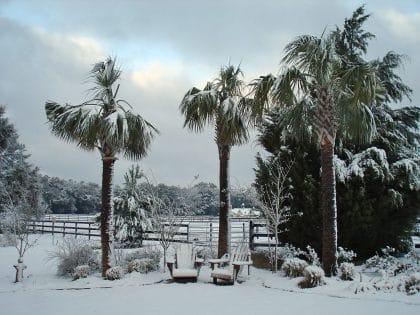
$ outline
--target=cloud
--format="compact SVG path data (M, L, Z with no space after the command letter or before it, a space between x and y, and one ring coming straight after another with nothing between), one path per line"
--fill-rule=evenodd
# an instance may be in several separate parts
M100 182L100 160L97 153L79 151L74 144L65 143L52 136L45 122L44 104L47 99L63 103L79 103L85 98L89 83L84 84L92 64L101 60L108 54L116 54L123 70L118 94L133 106L133 110L155 125L162 132L152 144L150 155L139 163L145 170L152 169L158 180L173 184L188 184L196 173L200 173L200 180L218 181L218 158L211 125L201 135L183 129L183 119L178 108L180 101L187 90L194 86L202 88L206 82L215 78L221 66L230 63L236 65L240 63L247 82L262 74L277 73L284 46L295 37L302 34L320 35L325 28L330 29L342 24L345 17L349 17L359 3L327 0L265 1L246 0L212 1L199 0L155 1L66 1L44 0L41 5L34 1L0 1L0 103L5 105L32 157L33 163L40 167L42 172L52 175L88 181ZM418 106L420 86L418 75L420 71L419 41L415 31L420 29L418 4L412 0L409 11L402 2L390 1L370 1L365 10L373 14L365 28L377 35L377 41L372 41L369 51L375 58L384 55L389 49L411 56L411 62L401 77L414 88L414 104ZM252 182L255 151L260 149L252 143L233 149L231 176L246 184ZM130 162L120 159L116 165L116 183L120 182Z
M169 87L173 87L179 79L188 75L185 70L185 68L180 62L164 63L158 60L149 63L144 65L134 70L131 75L131 79L135 85L141 88L146 90L155 89L160 89Z
M389 27L393 33L400 37L411 41L420 42L419 29L420 31L420 12L416 12L413 14L404 14L397 11L393 9L389 9L383 13L383 19L385 19Z

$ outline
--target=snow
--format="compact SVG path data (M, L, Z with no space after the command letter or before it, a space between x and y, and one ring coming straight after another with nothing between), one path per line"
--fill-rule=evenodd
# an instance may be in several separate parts
M346 162L342 160L335 156L334 162L335 170L337 174L337 177L340 182L345 182L347 178L349 178L353 176L356 177L364 178L365 172L368 168L374 171L377 178L384 179L389 172L389 165L387 159L386 152L383 150L375 147L371 147L359 153L353 155L348 165L346 165Z
M203 266L197 283L178 284L169 282L170 273L154 272L146 274L134 273L128 274L121 280L111 281L103 280L99 273L74 281L69 278L60 278L56 276L56 265L45 260L47 253L53 249L53 240L50 235L39 236L38 245L28 251L24 258L24 263L29 267L25 270L23 283L14 284L14 265L18 259L16 249L12 247L0 247L0 306L1 314L9 315L38 314L48 315L101 314L237 314L286 314L290 315L319 314L360 314L401 314L408 315L420 313L420 300L418 295L409 296L401 292L364 292L354 295L354 289L359 284L355 281L341 281L335 278L326 278L326 285L310 289L300 289L297 284L302 278L287 278L262 269L251 268L251 275L247 277L246 272L242 275L243 282L230 286L212 284L210 276L211 271L208 266ZM54 242L63 238L56 235Z

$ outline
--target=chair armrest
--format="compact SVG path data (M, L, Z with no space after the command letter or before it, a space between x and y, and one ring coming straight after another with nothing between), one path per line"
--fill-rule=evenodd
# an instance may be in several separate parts
M204 263L204 259L200 258L196 258L196 260L194 262L194 268L200 270L201 267Z
M173 275L173 273L174 261L167 261L167 266L170 272L171 278Z
M233 261L232 264L233 265L243 266L246 265L251 265L254 263L251 261Z

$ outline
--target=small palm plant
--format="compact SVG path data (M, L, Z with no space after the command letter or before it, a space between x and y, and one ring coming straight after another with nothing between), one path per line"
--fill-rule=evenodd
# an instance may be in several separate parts
M94 86L90 91L92 96L89 100L79 105L62 105L52 101L47 101L44 108L53 134L66 141L74 143L79 147L88 151L98 150L101 155L103 169L102 176L101 238L102 248L102 276L105 277L106 271L111 266L110 259L110 254L112 239L112 186L113 168L118 155L122 154L125 158L136 160L143 158L147 153L154 135L158 133L157 129L139 115L131 112L132 107L124 100L118 98L119 84L115 87L122 71L117 67L115 58L108 57L105 61L96 63L90 73Z

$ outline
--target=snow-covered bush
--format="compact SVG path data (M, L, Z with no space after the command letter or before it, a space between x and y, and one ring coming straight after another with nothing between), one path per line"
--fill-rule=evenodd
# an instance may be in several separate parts
M380 272L384 271L389 275L394 275L400 271L405 268L399 259L391 255L396 250L390 247L385 248L381 249L382 255L377 254L371 258L367 259L365 265L367 269L372 269L376 272Z
M136 271L141 272L147 272L159 270L160 262L162 255L161 251L155 246L149 246L141 249L137 251L127 255L125 258L126 263L128 272ZM142 267L138 266L139 270L136 270L137 263L130 263L135 260L142 261L141 263ZM133 267L135 269L129 269Z
M340 247L338 247L337 254L337 261L340 266L341 263L348 262L352 262L353 260L357 255L354 251L350 250Z
M148 273L148 272L157 270L157 266L154 260L153 260L149 258L143 258L141 259L135 259L129 262L127 268L129 273L133 272Z
M306 267L303 272L304 279L300 282L299 281L299 286L302 288L311 288L325 284L325 274L323 269L322 268L317 266L312 265Z
M280 260L284 261L289 258L295 258L301 256L305 254L305 252L298 248L297 248L290 244L285 244L285 245L279 248L278 251L278 256Z
M99 267L97 256L91 246L85 241L75 239L71 238L64 238L62 242L58 246L56 250L49 253L48 258L51 260L58 260L57 273L61 276L72 275L76 267L82 265L88 265L91 270L97 270Z
M308 266L307 262L298 258L288 258L283 263L281 268L285 275L289 277L298 277L303 275L304 269Z
M72 274L73 280L76 280L82 278L86 278L90 273L90 266L88 265L81 265L76 267L75 267L73 272Z
M0 234L0 247L6 247L13 246L15 245L14 240L10 238L8 234Z
M341 271L340 278L343 280L354 280L355 276L354 265L353 263L346 262L342 262L340 266L340 273Z
M213 245L209 244L206 246L200 246L196 247L196 254L198 258L201 258L205 260L205 261L209 259L216 258L217 254L217 250L216 246L211 246Z
M306 256L308 261L311 265L320 266L320 261L318 255L314 249L310 246L308 245L306 249L307 249L307 253L305 253L305 257Z
M109 268L106 272L106 279L109 280L113 281L114 280L118 280L124 277L124 270L123 268L119 266Z
M404 289L407 294L412 295L419 293L420 293L420 273L414 273L405 279Z

